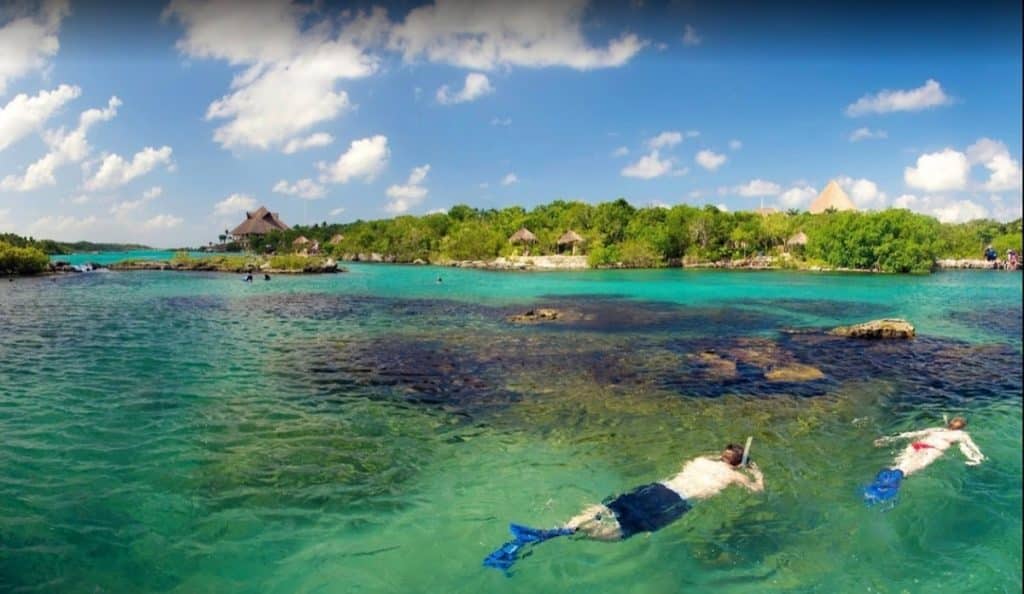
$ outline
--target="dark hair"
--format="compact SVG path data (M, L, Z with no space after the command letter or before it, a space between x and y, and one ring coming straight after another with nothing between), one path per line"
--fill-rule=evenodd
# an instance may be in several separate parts
M723 452L723 458L725 458L728 452L728 457L727 462L734 466L738 466L742 462L744 450L742 446L736 444L728 443Z

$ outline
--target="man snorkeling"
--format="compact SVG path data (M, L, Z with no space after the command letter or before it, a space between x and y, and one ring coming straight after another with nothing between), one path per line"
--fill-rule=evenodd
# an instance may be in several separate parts
M691 503L712 497L731 485L739 485L753 492L764 491L763 473L752 463L746 467L743 446L728 444L719 457L703 456L687 461L680 472L669 479L639 487L627 493L586 508L559 528L544 531L511 523L510 529L515 539L507 543L483 560L485 566L508 570L526 545L535 544L558 536L573 535L583 538L605 541L623 540L641 532L653 532L674 522L691 509Z
M946 427L937 427L890 436L885 436L875 440L874 445L878 447L902 439L913 441L895 458L894 466L880 471L872 484L863 490L864 501L871 504L893 500L898 493L902 479L927 467L943 455L955 443L967 459L966 465L978 465L986 458L964 429L968 422L962 417L956 417L948 421Z

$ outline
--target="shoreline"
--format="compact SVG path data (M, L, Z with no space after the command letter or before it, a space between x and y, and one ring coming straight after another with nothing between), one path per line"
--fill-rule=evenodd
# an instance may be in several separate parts
M892 275L899 274L868 269L836 268L817 265L793 265L792 261L782 265L770 258L758 258L713 262L692 262L674 261L662 266L644 267L620 265L589 267L584 256L523 256L508 258L500 257L493 260L475 260L440 262L429 262L417 259L411 262L402 262L374 254L375 258L342 260L360 263L417 266L428 266L438 268L462 268L501 272L575 272L613 270L653 270L664 269L803 272L812 273L847 273ZM42 276L68 274L104 269L119 272L145 271L214 272L229 274L262 273L278 275L304 275L344 273L349 271L333 259L317 260L302 268L270 268L266 262L259 265L227 265L198 258L193 261L185 263L162 260L132 260L105 264L87 263L88 270L80 270L66 262L58 261L51 263L49 269L35 274L14 276ZM972 259L942 259L937 261L931 273L953 270L988 270L1006 272L1001 263Z

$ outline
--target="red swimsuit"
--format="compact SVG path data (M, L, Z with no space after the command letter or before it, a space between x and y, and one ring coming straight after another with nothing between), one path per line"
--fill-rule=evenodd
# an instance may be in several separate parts
M915 451L918 451L936 447L924 442L914 442L911 444Z

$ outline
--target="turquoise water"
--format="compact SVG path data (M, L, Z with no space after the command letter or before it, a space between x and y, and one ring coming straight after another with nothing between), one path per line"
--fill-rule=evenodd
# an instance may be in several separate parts
M348 274L276 278L248 285L232 275L158 272L90 273L0 283L0 592L910 592L1021 592L1021 276L1012 273L950 272L925 277L664 270L537 274L354 264ZM506 539L508 521L553 526L586 504L675 472L681 461L751 435L768 486L763 496L727 491L660 532L614 544L558 540L540 546L509 576L479 567L483 557ZM987 463L968 468L957 450L906 482L901 502L888 513L864 508L856 492L896 451L870 445L877 435L934 425L946 414L964 414ZM877 344L826 338L823 327L884 316L905 316L919 328L915 341ZM504 316L534 305L559 307L572 314L565 322L532 326L509 325ZM795 363L815 366L825 378L801 382L771 382L764 370ZM722 375L700 359L706 351L736 367Z
M75 266L88 263L108 265L127 260L169 260L178 252L167 250L132 250L134 251L113 252L79 253L51 256L51 261L63 261ZM189 252L194 258L208 255L201 252Z

